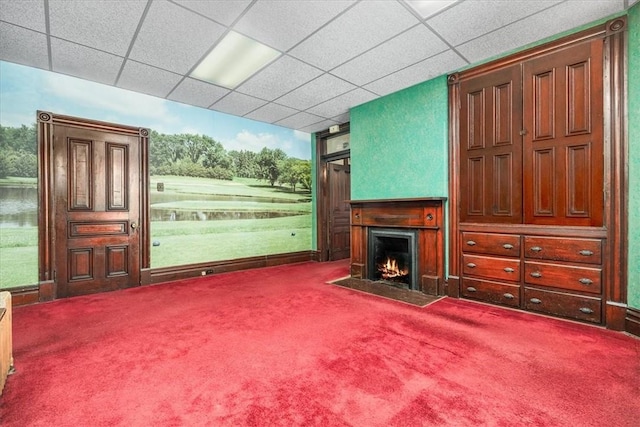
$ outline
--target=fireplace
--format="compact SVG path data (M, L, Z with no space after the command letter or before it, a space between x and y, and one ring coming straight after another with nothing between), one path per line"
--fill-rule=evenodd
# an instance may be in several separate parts
M362 200L350 201L351 207L351 278L374 280L431 295L446 295L446 286L444 272L443 204L446 198L432 198L375 200Z
M370 227L368 233L368 279L378 281L383 281L393 285L418 291L417 270L417 230L410 230Z

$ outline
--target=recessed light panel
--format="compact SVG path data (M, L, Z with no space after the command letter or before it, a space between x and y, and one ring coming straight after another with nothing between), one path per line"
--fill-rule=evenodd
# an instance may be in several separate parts
M412 8L416 10L420 15L423 19L433 15L442 9L448 6L453 3L455 3L459 0L409 0L408 2Z
M235 89L240 84L279 56L280 52L256 41L231 30L206 57L191 74L192 77L231 89Z

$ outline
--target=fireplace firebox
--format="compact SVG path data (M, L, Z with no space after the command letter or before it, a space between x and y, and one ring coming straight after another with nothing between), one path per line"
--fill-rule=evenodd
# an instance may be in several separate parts
M378 281L388 282L390 284L418 291L417 256L417 231L409 230L385 228L369 228L368 245L369 268L368 279Z

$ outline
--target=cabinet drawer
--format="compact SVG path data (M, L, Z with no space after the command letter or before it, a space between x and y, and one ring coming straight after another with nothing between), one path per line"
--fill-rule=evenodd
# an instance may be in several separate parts
M530 284L547 286L572 290L600 294L601 292L601 276L602 270L599 268L594 268L575 266L569 266L537 262L525 261L525 282Z
M497 234L483 233L463 232L462 237L462 250L465 252L519 257L520 255L520 235Z
M515 259L492 257L485 257L465 254L463 257L463 275L479 276L494 279L511 281L515 282L520 281L520 260Z
M463 278L461 289L462 296L497 304L520 308L520 285L509 284L486 281L477 279Z
M601 264L602 260L602 241L598 239L583 239L544 237L525 236L524 241L525 258L564 261L594 264Z
M601 323L601 299L593 297L584 296L525 287L524 294L524 306L528 310L596 323Z

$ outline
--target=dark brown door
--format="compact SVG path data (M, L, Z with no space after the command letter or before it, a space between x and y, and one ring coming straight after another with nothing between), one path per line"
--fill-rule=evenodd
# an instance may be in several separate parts
M329 252L329 260L338 260L350 257L350 165L334 163L327 163L327 171L328 169L327 181L329 192L329 225L328 230Z
M520 134L522 120L521 65L516 65L495 72L470 79L461 83L460 88L460 222L479 222L522 223L522 138Z
M603 89L602 40L595 40L555 53L549 54L524 63L524 126L526 133L524 140L524 166L525 222L532 224L547 224L589 226L600 226L603 222L604 197L603 192Z
M137 137L116 132L82 128L57 124L53 129L53 204L55 220L54 255L54 277L57 287L57 298L118 289L140 285L140 237L139 228L141 207L140 198L140 149Z

